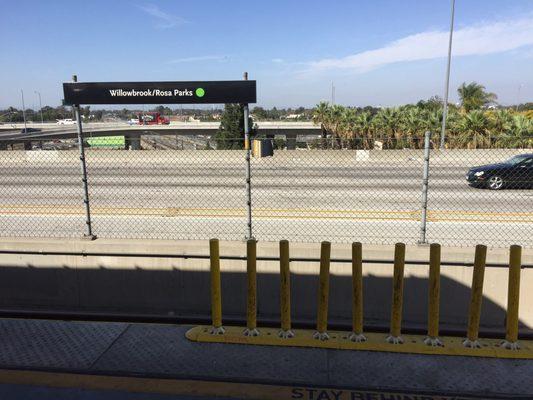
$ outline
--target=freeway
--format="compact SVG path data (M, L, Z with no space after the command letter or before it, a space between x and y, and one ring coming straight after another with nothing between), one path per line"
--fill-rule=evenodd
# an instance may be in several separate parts
M254 234L259 240L278 240L282 238L303 241L329 240L346 242L356 239L369 242L392 243L396 241L416 242L419 237L421 210L422 163L420 157L407 156L372 162L348 162L345 152L279 152L274 158L253 159L252 171ZM88 151L87 159L92 210L95 234L104 237L172 238L206 238L217 236L223 239L243 239L246 232L243 152L159 151L128 152ZM22 159L24 152L5 152L12 157L0 160L0 236L27 235L79 236L84 228L82 190L76 151L58 152L32 152L32 163ZM533 190L516 190L492 191L470 188L465 184L464 174L469 162L457 159L453 165L435 162L432 166L428 204L428 239L450 245L482 243L499 246L515 243L533 246ZM52 160L45 158L54 153L61 153L62 159Z
M130 125L124 122L98 123L83 123L83 129L87 136L140 135L150 133L156 133L160 135L214 135L220 126L220 122L180 122L172 121L170 125ZM0 140L38 140L62 138L73 138L77 136L77 130L76 125L58 125L54 123L44 124L27 124L27 128L40 129L40 131L22 134L23 124L0 125ZM321 135L321 128L311 122L278 122L256 121L257 129L259 134L280 135Z

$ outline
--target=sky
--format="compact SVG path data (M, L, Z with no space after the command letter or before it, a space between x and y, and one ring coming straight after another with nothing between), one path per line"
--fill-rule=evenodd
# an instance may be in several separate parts
M171 0L163 1L121 0L61 1L0 0L0 109L10 106L21 107L21 88L24 92L27 107L39 108L37 92L41 93L43 105L58 106L62 98L62 84L77 73L79 81L94 82L119 81L241 80L243 71L258 82L258 105L266 107L312 106L323 100L330 101L332 84L335 88L335 103L353 106L392 106L414 102L444 93L450 10L450 0L335 0L238 1L234 0ZM454 37L450 83L450 101L457 102L457 87L463 82L476 81L497 94L499 103L504 105L533 101L533 0L456 0Z

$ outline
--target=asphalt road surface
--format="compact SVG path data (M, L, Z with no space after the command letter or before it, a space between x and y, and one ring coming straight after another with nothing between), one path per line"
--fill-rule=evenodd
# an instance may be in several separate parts
M252 164L253 235L259 240L346 241L358 240L378 243L415 242L420 239L422 160L418 156L346 164L339 152L328 156L318 151L314 159L307 154L281 158L253 159ZM243 239L247 233L246 218L245 167L240 152L187 152L186 158L179 152L101 152L93 151L87 157L91 201L95 234L102 237L199 238ZM431 165L428 201L427 240L450 245L481 243L496 246L506 246L513 243L533 246L533 190L511 190L493 191L470 188L465 181L465 173L469 165L481 164L483 160L467 161L457 159ZM63 158L56 160L44 156L46 152L34 152L29 160L22 152L12 152L0 160L0 236L80 236L84 229L83 193L79 162L76 151L63 152ZM164 153L165 159L160 161L160 153Z

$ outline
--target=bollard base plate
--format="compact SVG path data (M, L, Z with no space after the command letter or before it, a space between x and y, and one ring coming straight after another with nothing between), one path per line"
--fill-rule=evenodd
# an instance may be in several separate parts
M385 333L365 333L366 341L360 342L351 341L350 332L334 331L328 331L329 340L318 340L314 338L315 330L292 329L294 336L289 339L279 336L279 328L261 328L261 336L243 336L243 327L233 326L226 326L224 335L212 335L210 332L211 326L196 326L187 331L186 336L189 340L204 343L215 343L276 346L287 346L317 348L407 353L416 354L447 355L519 359L533 359L533 340L520 340L520 350L510 350L501 346L501 339L480 339L481 348L468 348L463 345L463 338L457 337L438 337L444 346L429 346L424 343L427 336L423 335L402 335L404 343L399 345L388 343L386 339L389 335Z

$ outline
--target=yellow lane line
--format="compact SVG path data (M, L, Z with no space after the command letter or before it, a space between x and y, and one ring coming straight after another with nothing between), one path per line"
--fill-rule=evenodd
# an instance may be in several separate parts
M280 219L315 219L326 220L330 219L347 220L365 220L420 221L420 210L403 211L395 210L344 210L322 209L290 209L254 208L253 215L257 218ZM187 217L228 218L240 218L246 216L246 210L242 208L205 208L153 207L103 207L93 206L91 210L93 215L120 216L136 216ZM440 210L436 211L428 210L428 221L433 222L512 222L533 223L533 213L522 212L512 213L506 212L502 213L449 210L451 211ZM0 205L0 215L83 215L85 208L78 206L44 205Z
M260 336L243 336L244 328L229 326L223 335L213 335L209 333L209 326L197 326L189 330L185 336L190 340L205 343L222 343L275 346L288 346L335 349L392 352L418 354L464 356L521 359L533 359L533 341L520 341L521 349L517 351L505 349L499 346L502 340L492 339L481 339L483 348L477 349L467 348L462 345L462 338L454 337L441 337L441 341L445 344L442 348L425 345L424 340L426 336L418 335L402 335L404 343L400 345L388 343L385 339L389 334L381 333L364 333L368 340L360 343L352 342L348 337L350 332L328 331L330 339L325 341L318 340L313 338L314 330L294 329L295 337L288 339L283 339L278 336L279 329L271 328L260 328Z

